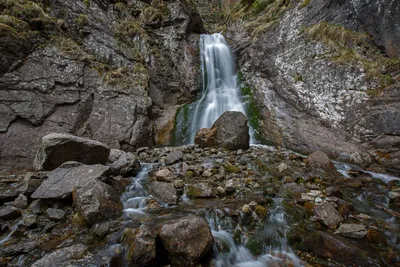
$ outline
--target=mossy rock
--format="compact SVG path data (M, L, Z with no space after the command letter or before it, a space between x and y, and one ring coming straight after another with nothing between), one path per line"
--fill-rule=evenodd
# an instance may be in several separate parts
M235 174L240 172L240 169L237 167L229 163L225 165L224 164L224 168L226 172Z
M256 237L252 236L252 238L251 236L247 242L246 241L245 247L254 255L259 255L263 253L264 246L264 242Z

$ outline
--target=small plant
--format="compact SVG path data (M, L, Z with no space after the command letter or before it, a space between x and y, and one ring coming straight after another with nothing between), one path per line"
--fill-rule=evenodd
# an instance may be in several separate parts
M301 9L305 7L309 4L311 0L304 0L300 6L300 10Z
M89 20L87 16L88 15L82 14L81 14L75 19L75 23L80 27L83 27L88 25L89 24Z

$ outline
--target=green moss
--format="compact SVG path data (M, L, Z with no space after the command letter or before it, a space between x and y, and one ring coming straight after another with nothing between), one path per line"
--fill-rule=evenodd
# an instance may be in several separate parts
M118 21L114 27L114 33L116 37L117 38L124 42L131 43L131 40L136 36L142 36L142 37L146 35L146 33L141 26L139 22L134 19L124 19L119 21Z
M300 10L301 9L305 7L309 4L311 0L304 0L300 6Z
M240 172L240 169L237 167L229 163L225 165L224 166L224 170L225 168L226 172L231 173L236 173Z
M50 41L61 50L66 53L73 57L74 59L90 63L95 60L94 56L89 54L82 49L80 45L70 38L57 36L53 36Z
M303 77L300 73L296 73L294 77L294 79L296 83L301 82L303 82Z
M258 255L262 254L264 247L262 240L259 239L255 237L251 237L244 246L254 255Z
M90 6L90 0L83 0L83 2L86 8L89 8Z
M169 18L171 14L169 9L168 6L161 1L153 1L151 5L144 9L143 13L145 22L148 23L153 23L160 22Z
M81 14L76 18L75 19L75 23L78 25L76 26L82 27L87 26L89 22L87 15L83 14Z

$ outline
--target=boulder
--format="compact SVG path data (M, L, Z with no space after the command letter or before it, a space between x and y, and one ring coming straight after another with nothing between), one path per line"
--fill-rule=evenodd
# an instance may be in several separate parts
M195 143L203 147L208 147L213 146L222 147L230 150L247 149L249 148L249 143L250 139L248 123L247 118L243 113L234 111L229 111L222 114L214 123L210 129L201 129L196 135L195 139Z
M313 169L317 171L321 171L325 174L327 174L335 177L340 175L337 171L334 165L327 155L324 153L320 151L316 151L309 155L307 159L308 163Z
M144 266L153 266L154 262L156 258L156 236L151 234L143 225L137 229L125 228L122 239L122 244L124 244L126 248L126 257L130 262L129 266L139 267Z
M23 194L29 197L35 190L39 187L46 177L46 173L32 173L28 172L25 176L24 180L18 184L16 188L16 192L20 193L18 194Z
M21 211L18 209L14 207L10 206L6 206L0 209L0 220L13 220L18 218L21 217Z
M177 198L178 199L176 190L173 184L164 182L153 181L148 185L148 189L149 193L153 195L155 197L167 203L171 203L174 204L177 202Z
M108 161L109 162L113 163L119 159L125 152L121 150L117 149L111 149L109 154Z
M49 173L47 178L31 196L31 198L38 199L62 199L70 197L74 189L81 187L87 184L89 184L98 179L107 173L109 169L109 167L101 165L82 165L70 168L63 168L66 167L75 166L68 163L69 164L63 165Z
M173 172L171 172L168 168L165 168L158 170L151 174L157 181L166 182L171 182L173 177Z
M19 194L15 189L15 188L8 186L0 186L0 204L2 204L6 202L12 201L16 198L17 198Z
M120 175L126 177L135 175L140 168L140 163L137 157L133 154L129 152L123 154L119 157L120 158L111 164L110 168L110 172L115 175Z
M87 223L90 225L118 216L122 215L122 205L120 201L120 197L116 190L109 185L100 181L95 179L91 182L78 187L76 190L76 204L78 208L81 212Z
M197 216L189 216L168 222L162 226L159 235L163 245L170 255L173 266L190 266L200 261L210 250L214 242L209 225L205 219Z
M84 257L88 254L88 247L82 244L78 244L69 247L65 247L57 250L51 253L46 255L32 264L31 267L49 267L56 266L60 267L73 266L73 261L80 259Z
M21 209L25 209L28 205L28 199L25 195L21 194L14 200L13 205L13 206Z
M177 150L170 152L167 156L165 160L165 164L168 165L174 164L175 163L179 161L183 158L183 153L180 151Z
M184 190L185 193L188 197L193 198L212 198L216 197L217 193L209 184L203 183L198 183L194 184L189 184L185 185Z
M314 210L315 218L318 220L322 221L323 224L330 228L335 229L339 223L343 221L344 219L336 209L333 204L329 203L323 203L323 204L316 206L314 206Z
M341 224L337 231L335 231L335 234L338 234L343 236L357 239L361 239L365 237L367 234L367 230L365 226L360 224Z
M52 170L58 167L65 162L70 161L75 161L87 164L106 164L110 152L110 148L104 144L97 141L92 140L67 134L53 133L42 138L42 142L34 160L34 168L37 170Z

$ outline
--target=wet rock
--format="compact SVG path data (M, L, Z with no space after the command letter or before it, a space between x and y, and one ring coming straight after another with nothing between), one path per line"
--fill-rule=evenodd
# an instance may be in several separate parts
M311 253L316 256L333 260L348 266L352 266L356 264L358 266L370 266L369 258L364 251L360 249L357 245L339 236L336 236L328 232L317 231L306 235L304 240L301 245L299 244L295 245L295 248L300 248Z
M63 199L71 196L73 190L91 183L96 180L101 178L110 168L99 164L95 165L83 165L75 167L69 168L64 168L61 166L48 174L48 177L31 196L32 198L37 199Z
M133 154L129 152L121 155L121 157L116 161L111 164L110 169L111 174L124 176L125 177L135 175L140 168L140 163L137 157Z
M0 219L3 220L13 220L18 218L21 217L21 211L18 209L14 207L10 206L6 206L0 209Z
M282 197L295 198L300 198L302 193L306 193L307 191L307 190L303 185L295 183L286 183L288 184L284 184L280 189L278 193L278 195Z
M38 241L34 240L30 241L22 241L15 244L11 244L11 245L0 248L0 254L4 256L17 256L19 255L28 253L32 251L38 247Z
M201 129L196 135L195 139L195 143L203 147L209 147L213 146L222 147L230 150L247 149L249 148L249 142L250 138L249 134L249 130L247 122L247 118L242 112L229 111L224 113L217 119L209 130L205 129Z
M39 215L43 213L47 210L48 206L45 202L45 201L41 199L36 199L38 200L34 200L29 206L29 210L34 214Z
M28 206L28 199L25 195L21 194L14 200L13 205L13 206L17 208L24 209Z
M106 183L113 187L120 195L126 191L126 187L131 183L130 179L120 176L114 176L112 177L108 177L106 181Z
M325 189L325 193L327 196L331 196L340 197L342 196L341 189L338 187L330 186Z
M94 234L99 237L102 238L111 233L116 231L120 230L121 225L116 221L106 221L108 222L99 223L94 226L93 230L93 234Z
M123 233L122 242L126 247L126 257L130 262L129 266L135 266L139 267L144 266L154 266L155 261L156 257L156 236L151 234L149 230L145 226L141 225L138 229L134 229L126 228Z
M39 222L39 217L37 215L33 214L30 214L28 215L23 218L24 224L26 227L30 228L34 228L38 226Z
M36 170L52 170L58 167L63 163L69 161L75 161L87 164L106 164L110 152L110 148L104 144L97 141L92 140L67 134L53 133L42 138L42 142L34 161L34 166Z
M87 223L90 225L116 217L122 215L122 205L120 201L120 197L116 190L109 185L102 182L98 180L94 180L90 183L87 183L83 186L79 186L76 190L76 204L78 208L81 212Z
M371 229L368 229L366 236L366 241L370 243L377 244L381 244L386 245L387 243L386 238L384 234L374 229L370 228Z
M337 225L344 220L343 218L335 208L333 204L329 203L324 203L322 204L314 207L314 211L315 217L318 220L322 221L324 225L325 225L329 228L336 228Z
M335 234L338 234L347 237L358 239L364 238L367 234L367 230L365 226L364 225L356 224L341 224L337 231L335 231Z
M108 161L109 162L113 163L119 159L125 152L121 150L117 149L111 149L109 154Z
M45 214L50 220L57 221L61 221L65 216L65 211L59 209L49 208L48 208L45 213Z
M184 266L193 265L201 260L210 250L214 241L211 232L210 228L206 220L203 218L195 216L189 216L168 222L162 226L159 235L163 245L170 255L171 259L173 265Z
M392 203L400 203L400 192L396 191L391 191L388 193L389 201Z
M57 250L51 253L46 255L32 264L31 267L50 267L55 266L64 267L73 265L74 260L80 259L86 256L88 252L86 251L88 250L87 246L81 244L77 244L69 247L65 247Z
M173 150L175 151L170 152L167 156L165 160L165 164L168 165L174 164L175 163L179 161L183 158L183 154L182 152L178 150Z
M171 172L168 168L164 168L160 170L157 170L153 175L157 181L164 182L171 182L173 178L173 172Z
M309 155L307 159L310 166L317 170L321 170L326 174L330 175L331 176L337 176L340 174L336 171L335 167L329 158L326 154L320 151L317 151Z
M171 183L167 183L163 182L153 181L148 186L148 190L150 194L151 194L155 197L167 203L171 203L174 204L178 201L176 200L178 199L176 190L173 184Z
M188 197L193 198L211 198L216 197L216 192L209 184L203 183L198 183L194 184L189 184L185 185L184 190L185 193Z

